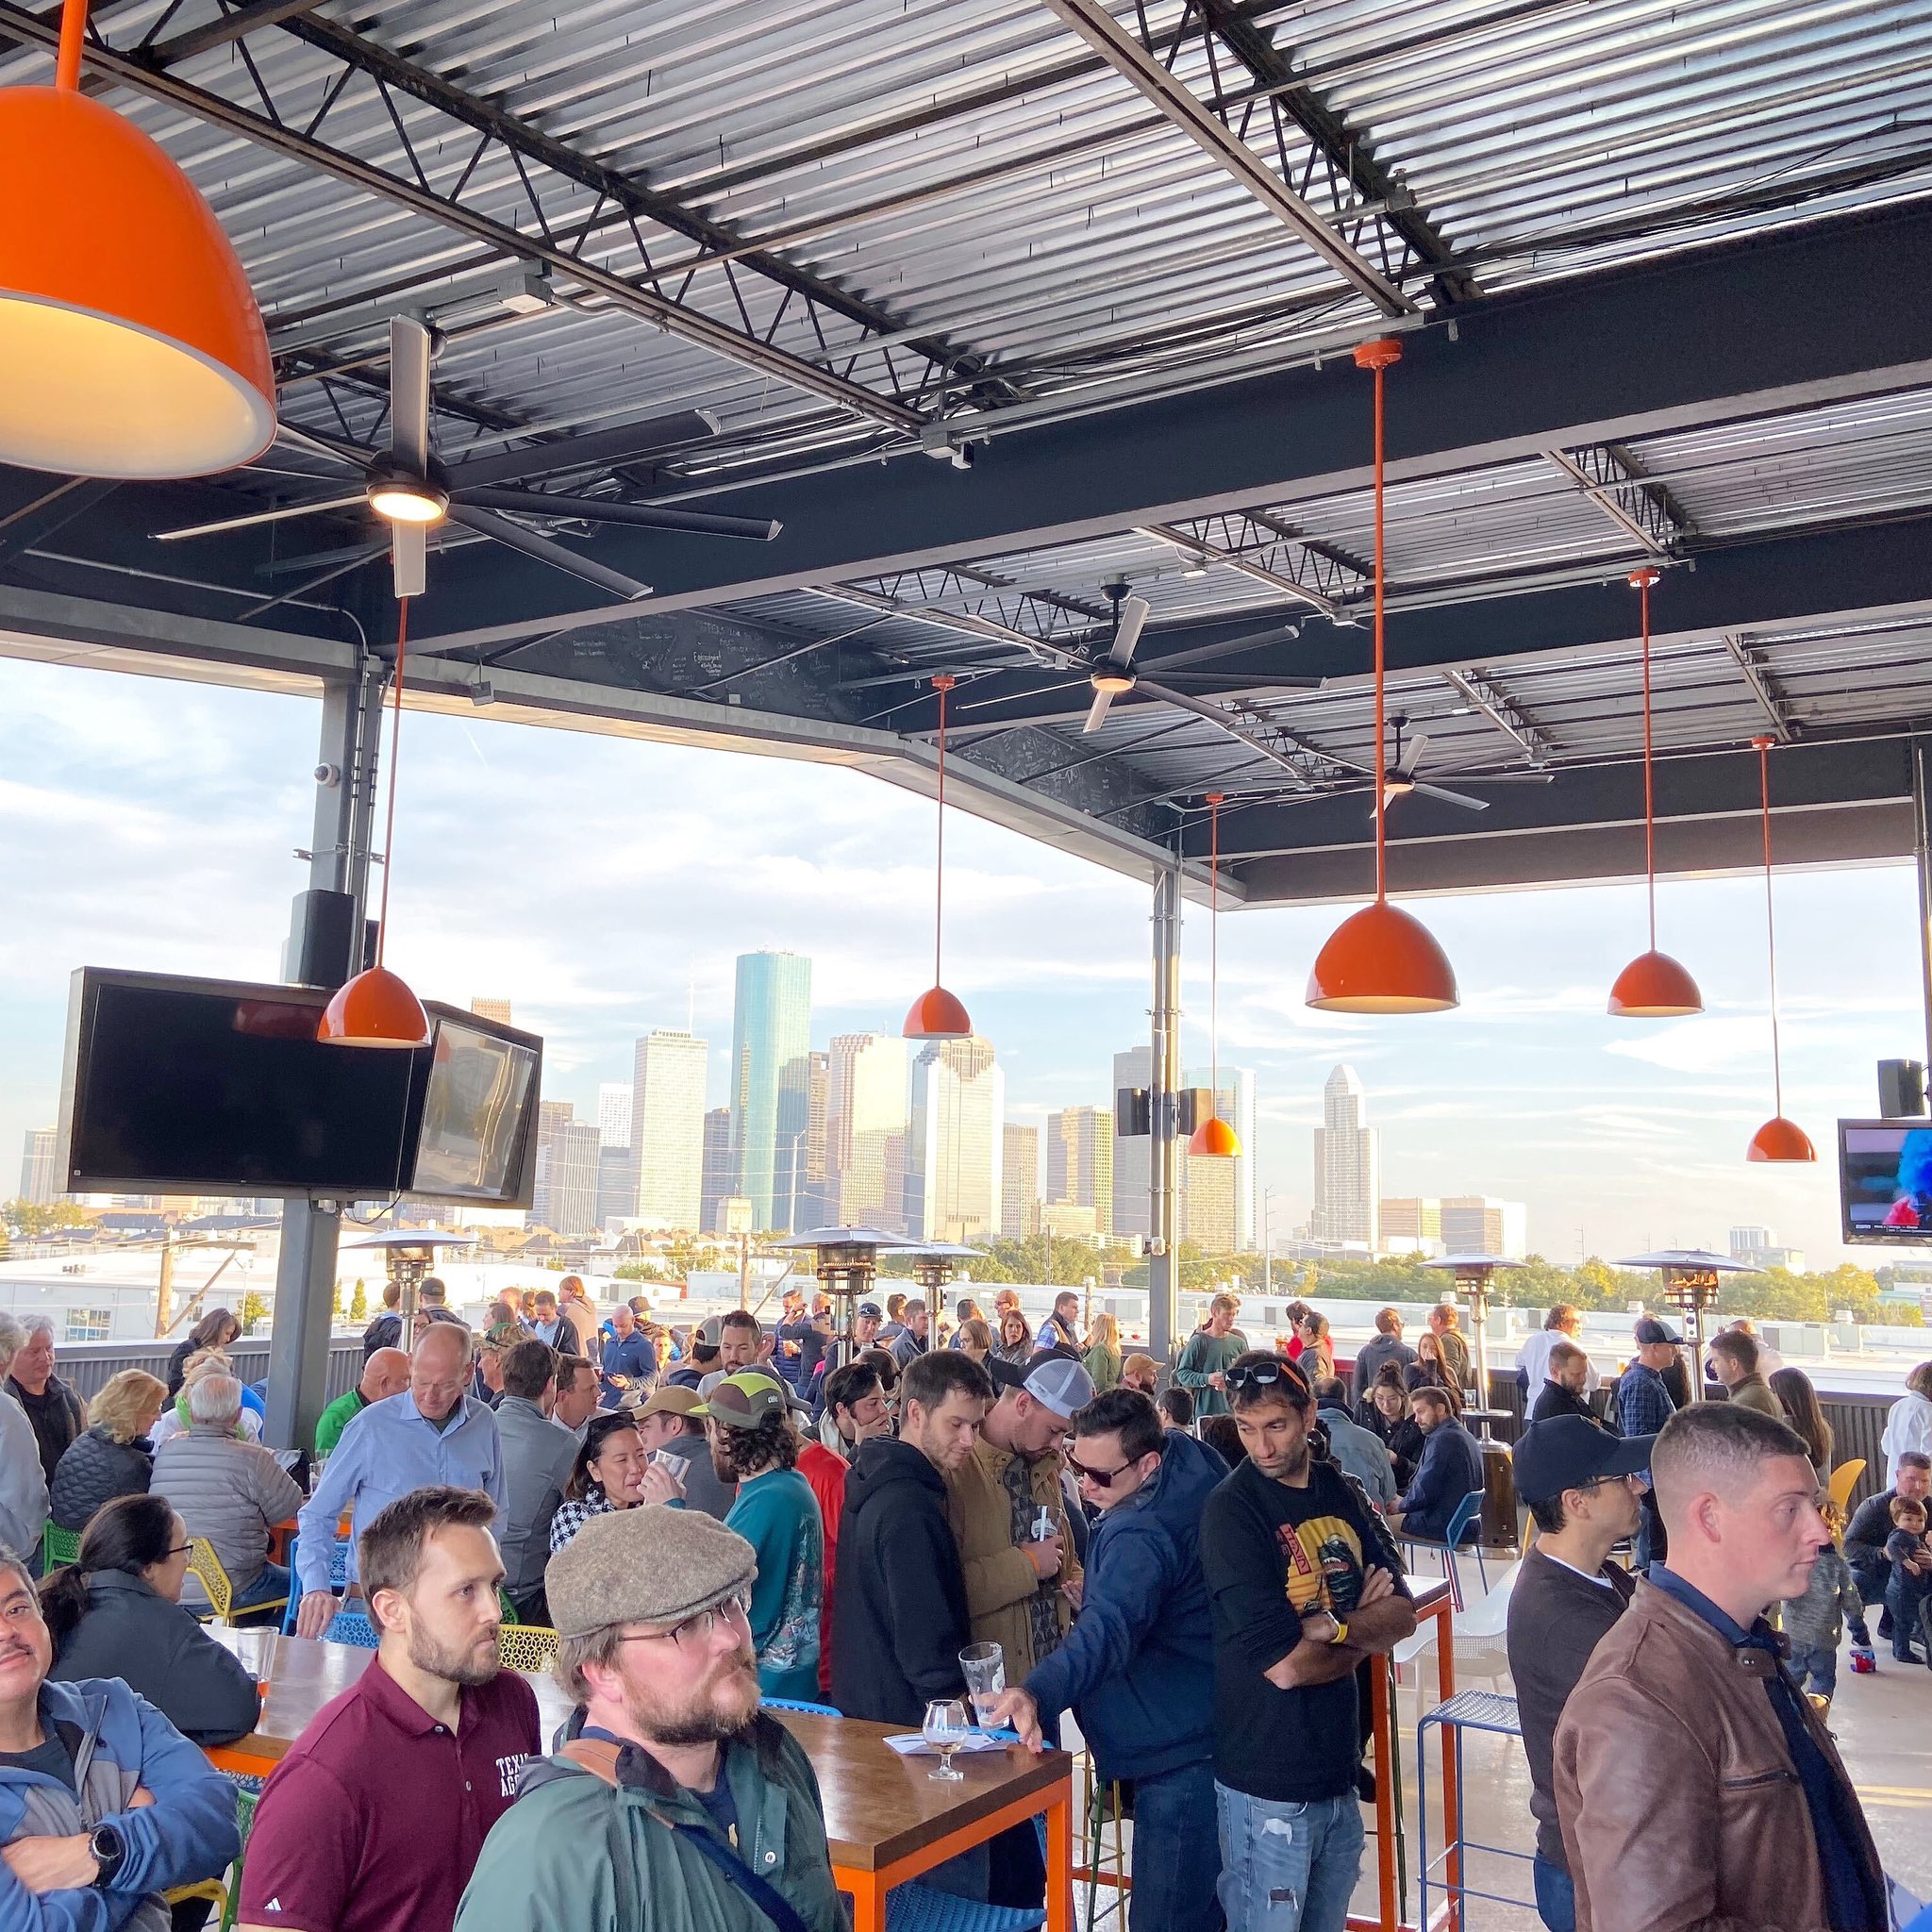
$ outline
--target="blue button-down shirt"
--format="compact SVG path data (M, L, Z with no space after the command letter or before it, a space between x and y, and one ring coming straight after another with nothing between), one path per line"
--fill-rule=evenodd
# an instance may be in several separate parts
M352 1511L352 1537L348 1575L356 1575L355 1540L384 1506L419 1488L444 1485L484 1489L498 1506L500 1523L506 1493L503 1461L495 1416L486 1405L470 1396L460 1397L461 1414L441 1430L419 1410L413 1393L408 1391L367 1407L345 1428L312 1495L299 1512L298 1580L304 1592L330 1589L330 1557L342 1509Z
M1634 1360L1619 1380L1616 1391L1618 1414L1622 1433L1628 1438L1657 1434L1675 1411L1675 1405L1658 1371Z

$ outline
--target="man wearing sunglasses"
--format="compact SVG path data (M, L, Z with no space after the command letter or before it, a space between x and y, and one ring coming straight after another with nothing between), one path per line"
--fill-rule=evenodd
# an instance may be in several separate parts
M696 1932L771 1932L774 1927L841 1932L846 1920L833 1881L819 1789L806 1752L761 1703L748 1611L758 1561L750 1543L699 1512L653 1507L594 1517L549 1564L545 1592L561 1641L557 1674L585 1711L581 1736L527 1772L515 1803L490 1836L457 1915L458 1932L637 1932L647 1925Z
M1360 1753L1356 1672L1367 1655L1388 1653L1417 1623L1393 1543L1359 1491L1333 1463L1311 1455L1314 1399L1298 1368L1270 1352L1250 1351L1228 1365L1224 1386L1247 1459L1208 1497L1202 1522L1201 1561L1212 1606L1215 1651L1214 1761L1223 1872L1218 1890L1231 1932L1342 1932L1365 1841L1356 1781Z
M1199 1556L1201 1512L1224 1471L1211 1452L1189 1435L1163 1429L1145 1393L1118 1387L1078 1410L1067 1459L1085 1502L1101 1514L1091 1535L1081 1611L1062 1643L1000 1701L995 1719L1013 1724L1032 1750L1042 1748L1042 1724L1073 1708L1104 1781L1131 1780L1135 1794L1130 1932L1212 1932L1222 1924L1216 1890L1212 1625Z

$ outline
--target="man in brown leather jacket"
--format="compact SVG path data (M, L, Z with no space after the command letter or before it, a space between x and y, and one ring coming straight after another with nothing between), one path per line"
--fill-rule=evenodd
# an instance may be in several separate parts
M1884 1877L1850 1781L1816 1712L1785 1674L1762 1611L1781 1598L1801 1595L1818 1554L1830 1542L1805 1442L1784 1424L1732 1404L1699 1404L1674 1414L1656 1440L1650 1474L1669 1536L1670 1564L1654 1564L1628 1609L1600 1642L1566 1705L1555 1739L1555 1790L1567 1859L1575 1886L1578 1932L1867 1932L1889 1923Z

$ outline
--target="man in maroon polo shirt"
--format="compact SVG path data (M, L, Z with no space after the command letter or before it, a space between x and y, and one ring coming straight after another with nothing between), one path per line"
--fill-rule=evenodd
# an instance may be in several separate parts
M541 1752L538 1705L527 1683L497 1663L502 1563L491 1535L496 1504L482 1491L436 1486L411 1491L379 1511L358 1540L359 1573L380 1647L355 1686L326 1704L277 1768L261 1795L249 1842L241 1902L242 1932L448 1932L487 1833L510 1805L524 1762Z

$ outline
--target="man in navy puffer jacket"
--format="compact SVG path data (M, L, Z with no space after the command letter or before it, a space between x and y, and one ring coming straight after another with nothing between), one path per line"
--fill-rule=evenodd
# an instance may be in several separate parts
M1118 1387L1076 1413L1068 1455L1085 1500L1101 1513L1090 1541L1079 1615L1060 1645L1003 1698L994 1720L1013 1723L1030 1747L1041 1748L1043 1724L1073 1708L1103 1780L1134 1782L1132 1932L1209 1932L1223 1923L1216 1891L1220 1869L1212 1763L1214 1673L1210 1604L1198 1556L1200 1522L1208 1495L1228 1473L1216 1451L1180 1431L1163 1430L1152 1402L1140 1391Z

